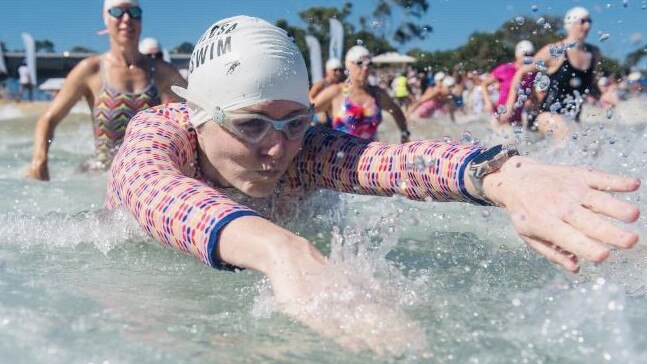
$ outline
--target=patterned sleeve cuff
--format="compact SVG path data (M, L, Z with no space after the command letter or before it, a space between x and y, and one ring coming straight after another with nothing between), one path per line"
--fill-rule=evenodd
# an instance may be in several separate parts
M217 258L217 251L218 237L222 229L230 222L237 218L245 216L259 216L256 212L247 210L245 211L239 211L229 214L218 222L214 227L209 236L208 249L209 262L212 267L218 270L229 271L241 270L241 268L223 262Z

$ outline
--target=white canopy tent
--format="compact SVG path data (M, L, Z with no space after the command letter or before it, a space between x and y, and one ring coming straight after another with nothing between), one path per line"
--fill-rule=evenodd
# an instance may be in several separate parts
M413 57L395 52L388 52L372 57L372 62L376 64L386 64L400 66L405 66L406 64L415 63L416 59Z

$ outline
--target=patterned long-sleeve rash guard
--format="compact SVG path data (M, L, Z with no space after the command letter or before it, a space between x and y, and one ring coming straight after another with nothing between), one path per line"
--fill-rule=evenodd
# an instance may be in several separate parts
M139 112L129 124L124 142L114 159L110 173L105 207L111 209L123 207L131 212L146 232L161 242L197 256L205 263L216 268L230 268L217 259L215 253L219 233L227 223L240 216L261 215L252 209L236 201L226 189L219 189L203 178L197 159L197 137L188 120L188 110L184 104L170 104ZM423 200L479 202L469 195L463 183L466 166L473 157L479 154L480 149L475 146L432 141L419 141L398 145L371 142L321 127L313 127L305 135L303 146L277 187L284 192L329 189L353 193L390 196L397 193L415 200Z

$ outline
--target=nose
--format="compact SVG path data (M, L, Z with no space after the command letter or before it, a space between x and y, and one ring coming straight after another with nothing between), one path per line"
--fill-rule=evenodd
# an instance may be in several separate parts
M272 129L262 142L263 144L263 150L264 154L271 157L275 159L279 159L285 155L287 143L288 141L283 131Z

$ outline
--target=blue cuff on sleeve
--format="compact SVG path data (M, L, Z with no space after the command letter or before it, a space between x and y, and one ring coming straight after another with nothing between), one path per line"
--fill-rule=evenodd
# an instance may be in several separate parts
M472 203L484 206L490 206L491 204L479 198L470 195L465 185L464 179L465 171L467 167L474 158L483 152L483 149L477 149L466 157L459 169L459 188L461 192L466 199Z
M259 216L256 212L252 211L238 211L228 215L217 223L211 232L209 239L208 246L208 251L209 259L211 267L219 270L232 271L240 268L230 265L219 260L216 256L216 250L218 241L218 237L221 230L230 222L237 218L244 216Z

